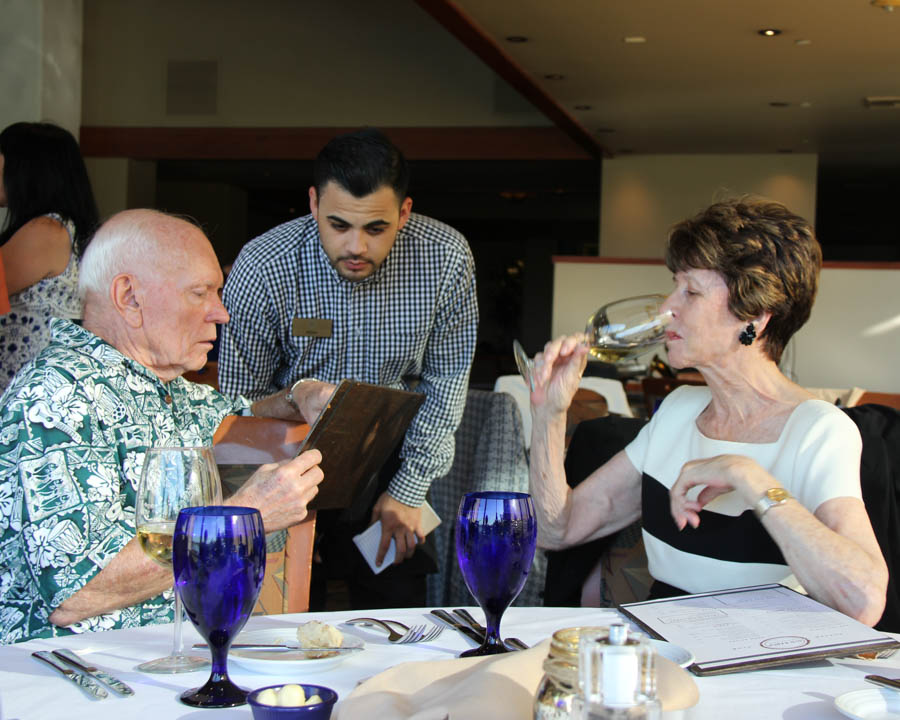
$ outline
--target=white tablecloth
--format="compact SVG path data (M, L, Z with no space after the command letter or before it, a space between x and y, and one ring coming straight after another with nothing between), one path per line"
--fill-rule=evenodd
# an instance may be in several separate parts
M167 654L173 641L171 624L130 630L102 632L58 639L40 640L0 647L0 704L3 720L37 720L67 718L148 720L209 718L243 720L251 717L249 706L212 712L188 708L177 701L178 693L206 682L208 672L175 675L146 675L133 669L140 662ZM680 716L689 720L758 720L764 718L824 720L844 718L833 707L832 700L843 692L875 687L863 681L864 674L873 673L900 677L900 653L883 661L841 659L785 668L695 679L700 691L700 704ZM308 682L333 687L343 698L362 680L402 661L446 659L473 645L448 627L436 641L411 645L389 644L384 635L367 629L341 627L366 640L366 649L327 671L303 675L263 675L242 671L234 664L229 673L241 687L252 688L287 682ZM81 689L61 678L50 668L30 657L32 651L64 647L75 651L100 668L110 670L134 688L135 696L125 699L111 693L107 700L91 700ZM561 627L608 624L617 617L609 610L582 608L510 608L503 617L503 636L516 636L532 645ZM336 625L349 618L368 615L399 620L408 624L430 622L431 616L424 609L406 609L252 617L245 630L271 628L317 619ZM187 622L184 635L187 645L202 639ZM478 618L483 616L478 608L469 608Z

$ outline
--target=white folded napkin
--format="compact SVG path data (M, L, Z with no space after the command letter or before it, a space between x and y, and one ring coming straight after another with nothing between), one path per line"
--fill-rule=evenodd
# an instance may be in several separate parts
M442 720L449 715L451 720L519 720L532 717L532 702L543 674L543 662L547 655L550 643L549 639L528 650L483 658L465 658L404 663L393 667L365 681L337 705L333 716L334 720ZM699 695L692 677L681 668L667 659L657 656L658 690L664 711L691 707L697 702Z

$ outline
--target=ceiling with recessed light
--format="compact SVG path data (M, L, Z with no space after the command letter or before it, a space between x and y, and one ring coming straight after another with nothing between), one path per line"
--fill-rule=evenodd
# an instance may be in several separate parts
M900 97L900 9L891 13L864 0L661 0L454 0L457 7L610 153L818 152L822 163L900 163L900 108L886 102L867 107L865 97ZM770 37L759 33L766 28L781 30ZM528 41L509 42L511 36Z

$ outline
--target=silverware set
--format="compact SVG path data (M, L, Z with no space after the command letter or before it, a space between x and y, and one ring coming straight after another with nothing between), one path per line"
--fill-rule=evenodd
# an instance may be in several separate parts
M73 652L63 649L50 651L37 651L32 653L33 657L47 664L67 679L80 687L92 697L99 700L109 697L105 686L122 696L130 696L134 694L133 690L126 684L117 678L89 664Z
M378 627L388 632L388 640L393 643L403 644L424 642L436 639L443 631L443 626L433 625L429 627L424 624L409 627L399 622L392 620L381 620L373 618L355 618L344 622L350 625L357 625L365 627ZM393 626L401 629L396 631Z
M475 620L469 612L462 608L453 609L453 615L442 609L435 609L430 612L451 627L480 645L486 633L486 628ZM503 642L509 650L524 650L530 647L518 638L505 638Z
M72 651L59 649L51 651L38 651L31 653L34 658L48 665L68 680L77 685L91 697L100 700L109 697L107 688L117 694L126 697L133 695L134 691L125 683L108 673L90 664ZM391 643L408 644L436 640L444 630L444 625L428 624L406 625L397 621L364 617L347 620L346 624L380 628L388 633L387 638ZM480 645L487 630L467 610L461 608L453 610L453 615L442 609L431 610L432 614L444 623ZM530 647L517 638L505 638L504 643L510 650L524 650ZM252 647L299 649L299 645L265 646ZM334 648L343 652L349 648ZM199 643L193 647L206 647Z

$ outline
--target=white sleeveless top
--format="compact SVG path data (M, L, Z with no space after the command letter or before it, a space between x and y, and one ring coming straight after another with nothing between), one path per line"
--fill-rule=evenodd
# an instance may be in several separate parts
M11 309L7 315L0 316L0 392L4 391L20 367L35 356L50 342L50 319L56 317L77 320L82 318L82 305L78 297L79 262L74 246L75 224L54 213L46 215L62 224L68 232L71 248L70 259L64 271L59 275L44 279L9 297Z

